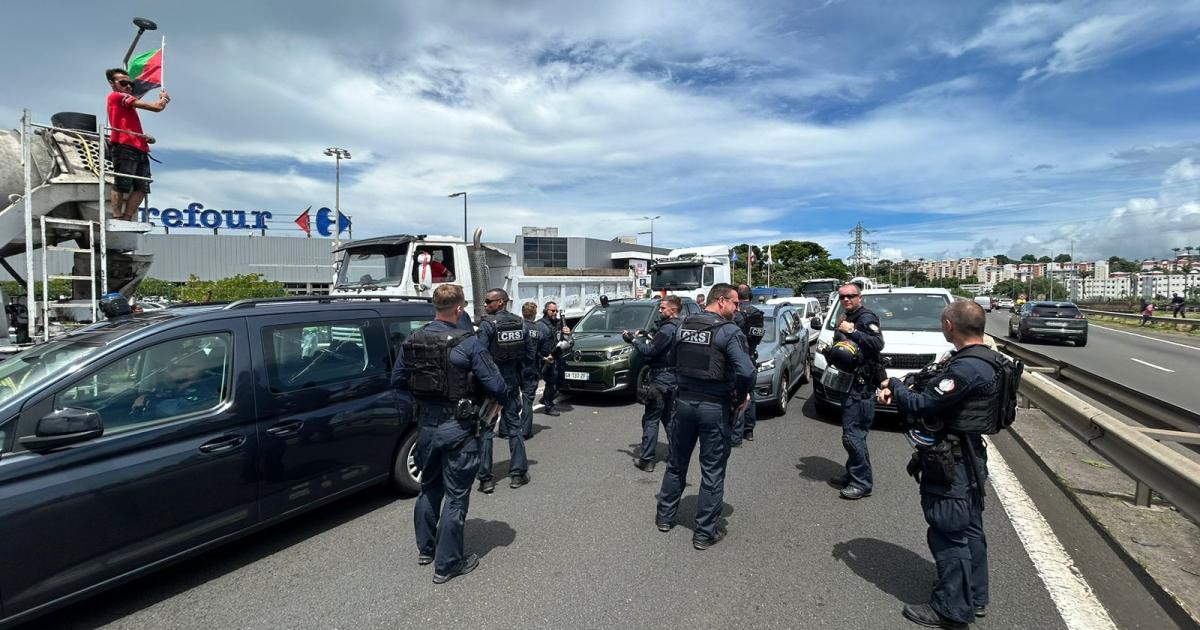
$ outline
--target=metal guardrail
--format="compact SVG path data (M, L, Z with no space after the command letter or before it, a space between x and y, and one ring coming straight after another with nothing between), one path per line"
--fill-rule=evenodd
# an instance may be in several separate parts
M1164 316L1152 316L1149 323L1173 326L1176 330L1183 328L1195 330L1200 326L1200 319L1190 318L1180 318ZM1079 310L1085 314L1116 319L1136 321L1141 322L1143 318L1142 314L1137 313L1106 311L1080 308Z
M1003 351L1037 368L1022 379L1020 394L1097 451L1135 480L1134 503L1141 506L1150 506L1151 492L1156 492L1196 522L1200 522L1200 464L1161 443L1200 444L1200 414L1149 397L1125 386L1055 360L1008 341L996 338L997 345ZM1044 371L1070 382L1098 402L1150 424L1165 422L1180 430L1173 430L1129 425L1092 405L1047 377Z

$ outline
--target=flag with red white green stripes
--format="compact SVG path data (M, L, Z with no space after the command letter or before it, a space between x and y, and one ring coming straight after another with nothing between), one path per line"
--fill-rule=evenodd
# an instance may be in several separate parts
M127 69L127 73L134 82L132 90L133 95L139 98L148 92L161 86L162 82L162 49L160 48L139 55L130 60Z

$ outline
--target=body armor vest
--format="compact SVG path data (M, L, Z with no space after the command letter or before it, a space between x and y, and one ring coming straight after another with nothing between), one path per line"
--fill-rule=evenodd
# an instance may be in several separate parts
M765 335L765 328L764 315L762 311L745 302L739 302L738 309L742 314L742 324L741 328L747 339L748 346L751 351L755 350L757 346Z
M1005 402L997 399L999 381L1003 376L995 357L988 356L995 353L983 345L973 345L958 352L951 357L946 365L962 358L972 357L985 362L995 371L992 382L974 392L956 409L946 412L942 420L947 430L956 432L990 434L996 433L1001 425L1001 416Z
M526 351L526 336L527 332L524 320L517 316L506 311L501 311L496 314L484 317L493 324L494 333L490 341L489 352L496 363L510 362L524 358Z
M675 361L676 372L679 376L706 381L724 381L726 377L726 358L724 352L716 347L716 334L723 325L732 325L732 322L722 319L714 321L714 316L696 314L685 318L676 336Z
M419 400L454 403L471 396L474 390L472 376L469 370L457 368L450 363L452 349L474 333L459 329L443 332L431 332L426 326L412 333L403 343L405 366L409 371L407 381L408 390Z

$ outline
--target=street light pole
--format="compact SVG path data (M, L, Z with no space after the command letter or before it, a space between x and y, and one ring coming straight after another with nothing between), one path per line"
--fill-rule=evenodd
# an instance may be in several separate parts
M328 156L335 157L335 222L334 227L335 231L334 248L340 247L340 229L341 225L340 200L340 163L341 159L352 159L349 150L336 147L331 147L324 150L324 155Z
M467 213L467 192L459 192L448 195L449 198L453 198L461 196L463 199L463 239L465 244L467 241L468 228Z
M654 255L654 220L661 218L661 215L657 215L652 217L646 216L641 217L642 220L650 220L651 252L651 258L653 261Z

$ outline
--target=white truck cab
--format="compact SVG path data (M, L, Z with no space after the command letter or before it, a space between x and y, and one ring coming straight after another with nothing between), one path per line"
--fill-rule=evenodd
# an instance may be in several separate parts
M728 246L723 245L716 245L677 249L673 250L665 257L656 258L651 265L651 290L656 293L664 291L668 294L684 297L694 297L698 294L706 295L716 283L731 283L731 272Z
M481 230L476 230L474 242L471 246L452 236L396 235L346 242L334 252L338 259L337 270L331 295L341 295L431 297L434 288L444 283L456 283L463 287L469 310L477 320L482 314L482 298L490 288L503 288L512 298L508 308L519 315L522 302L534 301L540 309L552 301L557 303L563 316L569 319L581 317L604 296L614 299L635 297L636 293L634 272L629 269L561 269L561 275L527 275L513 253L480 243Z
M863 307L869 309L878 316L885 345L881 354L885 360L887 376L899 378L919 370L952 349L953 345L944 339L941 326L941 312L954 298L946 288L895 288L891 289L867 289L862 292ZM833 343L835 327L843 312L843 306L839 303L832 306L823 319L809 322L819 324L811 327L819 330L817 337L817 350ZM818 401L827 405L840 404L839 395L827 391L820 385L820 378L827 365L824 355L818 351L813 353L812 367L814 390Z

